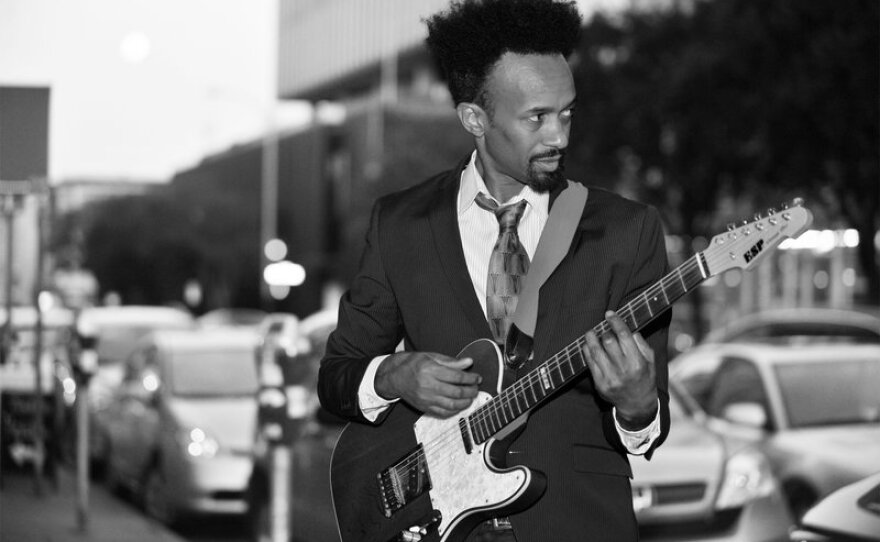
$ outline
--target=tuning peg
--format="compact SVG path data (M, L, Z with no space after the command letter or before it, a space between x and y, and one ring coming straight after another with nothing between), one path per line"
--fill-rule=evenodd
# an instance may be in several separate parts
M797 197L793 199L793 205L798 207L803 206L804 202L803 198Z
M776 213L776 209L773 207L771 207L767 209L767 212L768 216L772 215Z
M760 212L754 214L753 219L754 222L760 221L762 218L762 216Z
M790 209L789 208L789 204L788 202L784 202L781 204L781 208L784 210Z
M728 232L732 232L734 231L736 226L735 225L734 223L728 223L727 226L727 230Z

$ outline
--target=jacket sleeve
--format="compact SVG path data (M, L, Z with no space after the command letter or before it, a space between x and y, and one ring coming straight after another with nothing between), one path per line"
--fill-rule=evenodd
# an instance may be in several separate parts
M358 397L358 387L371 360L377 356L392 353L402 337L402 323L395 296L385 271L379 232L382 226L382 201L380 200L373 209L359 270L349 289L340 301L337 327L329 337L325 354L321 362L318 379L318 396L323 407L329 411L350 420L368 423L379 423L384 416L373 422L366 419L359 408Z
M631 299L662 279L669 271L664 231L659 214L655 208L649 207L646 212L638 243L632 275L629 284L627 299ZM640 331L654 352L656 379L659 400L661 433L644 455L649 460L653 452L665 439L669 431L670 425L667 360L668 356L668 330L672 316L671 309L660 315Z

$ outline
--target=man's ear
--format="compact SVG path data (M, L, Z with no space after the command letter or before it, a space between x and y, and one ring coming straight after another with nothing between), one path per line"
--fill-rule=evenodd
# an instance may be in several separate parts
M461 123L466 130L475 137L480 137L484 135L488 122L488 117L484 109L475 103L463 102L456 105L456 110Z

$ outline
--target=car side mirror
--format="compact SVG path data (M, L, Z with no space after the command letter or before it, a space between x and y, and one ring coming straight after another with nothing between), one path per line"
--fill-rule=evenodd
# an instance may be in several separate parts
M752 402L737 402L725 406L722 412L722 418L734 424L763 429L765 428L768 421L767 413L763 406L758 403Z

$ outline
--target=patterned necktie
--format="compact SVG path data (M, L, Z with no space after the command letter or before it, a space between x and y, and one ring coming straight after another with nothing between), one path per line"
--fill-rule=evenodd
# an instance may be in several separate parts
M476 201L479 206L494 213L499 223L499 236L494 246L489 262L486 289L486 299L487 319L496 342L503 345L517 305L518 295L522 288L529 266L529 258L518 237L517 228L519 221L523 214L527 202L523 200L515 204L500 206L481 192L476 197Z

